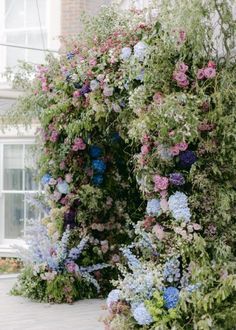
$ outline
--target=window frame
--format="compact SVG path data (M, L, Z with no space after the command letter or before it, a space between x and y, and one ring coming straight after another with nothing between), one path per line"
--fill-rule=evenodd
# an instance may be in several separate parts
M25 145L34 145L36 140L32 137L28 138L1 138L0 141L0 246L10 246L15 244L19 245L24 245L24 237L15 239L9 239L5 238L5 209L4 196L7 194L22 194L20 195L29 194L37 194L40 190L40 182L37 190L4 190L3 184L4 168L4 145L23 145L23 157L25 150ZM26 224L26 201L24 201L24 228L23 230L25 234ZM25 186L22 187L25 189Z

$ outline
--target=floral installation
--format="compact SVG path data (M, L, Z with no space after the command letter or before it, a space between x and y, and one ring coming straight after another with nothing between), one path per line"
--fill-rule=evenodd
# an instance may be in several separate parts
M225 1L162 1L160 7L156 4L143 11L122 11L111 8L104 9L95 20L87 19L84 33L70 41L64 40L64 52L58 60L50 56L46 64L36 67L36 79L29 84L16 75L14 81L27 87L27 93L12 113L12 121L20 120L28 124L30 118L37 117L42 125L38 134L42 155L39 162L43 184L50 203L50 213L42 220L53 240L60 242L69 224L71 232L71 249L78 245L82 237L90 236L89 247L81 255L82 264L91 260L93 264L108 263L121 272L119 280L109 268L95 274L103 293L109 291L109 280L113 280L113 290L108 296L109 315L105 323L108 330L163 329L232 329L235 325L236 306L234 297L236 288L235 267L235 166L235 108L236 102L235 83L235 24L230 3ZM219 29L213 29L211 21L215 16ZM122 266L126 259L129 267Z

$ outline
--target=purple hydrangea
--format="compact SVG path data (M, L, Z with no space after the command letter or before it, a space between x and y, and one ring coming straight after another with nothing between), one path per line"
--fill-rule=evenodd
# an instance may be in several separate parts
M179 156L180 164L180 166L184 168L188 168L192 166L197 160L197 158L194 152L190 150L186 150L186 151L181 152Z
M80 90L80 95L84 95L90 93L91 91L90 85L89 84L85 84L85 86L84 84Z
M185 184L185 180L182 174L180 173L172 173L171 175L170 173L169 182L173 185L179 186Z
M164 304L167 309L175 308L177 305L179 301L179 290L177 288L173 287L166 287L168 288L164 289L163 297L164 301Z

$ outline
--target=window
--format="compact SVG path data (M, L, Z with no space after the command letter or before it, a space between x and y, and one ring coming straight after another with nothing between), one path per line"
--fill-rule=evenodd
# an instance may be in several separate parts
M2 161L0 169L1 170L0 193L0 243L8 243L14 240L24 237L25 228L27 219L33 219L39 217L38 211L32 208L32 207L27 201L27 195L35 195L39 190L39 184L37 184L35 180L36 174L35 162L33 150L33 143L30 141L20 142L16 140L15 142L7 141L3 143L0 143L0 154Z

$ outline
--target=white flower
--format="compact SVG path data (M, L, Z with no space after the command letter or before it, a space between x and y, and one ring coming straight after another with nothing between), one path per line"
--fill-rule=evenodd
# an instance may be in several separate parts
M144 61L144 59L147 53L148 45L145 43L141 41L139 41L134 47L134 57L138 59L140 62Z
M103 92L104 96L108 97L113 95L113 89L114 91L113 87L111 87L105 86Z
M126 47L122 48L121 52L120 57L123 61L126 61L130 58L131 54L132 51L130 47Z
M160 200L158 199L152 199L147 202L147 204L146 211L148 215L156 215L160 214L161 210Z
M90 87L92 91L94 91L98 89L100 85L98 81L96 80L92 80L90 83Z

